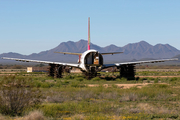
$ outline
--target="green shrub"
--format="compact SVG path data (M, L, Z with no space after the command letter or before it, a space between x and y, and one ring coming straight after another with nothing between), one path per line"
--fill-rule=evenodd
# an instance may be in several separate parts
M69 83L69 81L65 80L66 81L62 82L62 85L68 85Z
M170 86L166 84L157 84L155 85L154 86L154 87L159 88L168 88Z
M74 76L69 75L65 77L64 78L64 79L69 80L70 79L74 79Z
M4 77L0 82L0 112L3 114L14 116L17 115L21 115L24 109L25 109L28 107L36 105L40 103L41 95L41 91L32 87L31 79L25 79L24 77L8 76L6 77Z
M100 81L102 79L98 77L95 77L90 80L95 81Z
M176 77L174 77L169 80L171 81L177 81L179 79Z
M159 79L155 79L154 82L154 83L158 83Z
M36 87L38 88L41 87L41 82L36 80L35 80L33 84L35 88Z
M72 83L71 81L71 87L78 87L79 86L79 82L77 82L73 81Z
M56 118L63 116L61 115L66 115L70 114L70 110L69 112L68 108L65 108L71 106L71 105L72 104L68 105L64 104L66 105L62 104L64 105L58 104L46 104L42 106L41 107L41 111L44 111L42 112L46 115L44 116L55 117L55 118L58 117Z
M120 82L122 80L119 78L117 78L114 80Z
M114 78L110 76L111 77L107 76L104 78L106 81L114 81L115 79Z
M45 83L41 83L41 87L44 88L50 88L51 87L51 83L43 82Z
M56 87L61 87L62 86L62 82L61 81L57 81L55 85L53 86Z
M82 80L83 82L84 78L76 78L76 80L81 82Z
M118 86L114 84L112 84L112 88L118 88Z
M80 83L81 82L76 81L72 81L74 82L71 82L71 87L76 87L74 88L79 87L85 87L85 85Z

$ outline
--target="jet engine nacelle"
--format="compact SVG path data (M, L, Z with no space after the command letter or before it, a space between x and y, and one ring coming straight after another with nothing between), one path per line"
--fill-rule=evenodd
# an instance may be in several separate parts
M103 64L103 58L101 54L96 50L89 50L85 52L81 55L80 65L81 69L87 72L94 72L92 73L99 71L100 71L101 68Z

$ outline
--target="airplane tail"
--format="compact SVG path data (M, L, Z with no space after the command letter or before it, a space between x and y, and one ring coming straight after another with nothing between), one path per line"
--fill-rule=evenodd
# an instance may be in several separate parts
M88 50L90 50L90 16L88 19Z

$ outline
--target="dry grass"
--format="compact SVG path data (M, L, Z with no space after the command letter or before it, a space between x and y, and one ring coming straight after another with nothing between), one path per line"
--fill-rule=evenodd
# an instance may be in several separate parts
M138 100L138 96L134 93L128 93L130 94L125 94L120 98L120 102L129 101L137 101Z
M47 102L54 103L62 103L68 99L66 95L61 92L57 93L59 92L54 92L50 94L54 94L50 96L47 96L45 101Z
M137 108L145 112L146 113L150 114L154 113L159 114L170 114L178 112L177 111L166 109L168 108L154 106L147 103L139 103L137 106Z
M154 106L150 105L147 103L139 103L137 106L138 108L145 112L149 114L152 113L156 112L156 108Z
M31 112L22 119L25 120L46 120L46 119L43 114L42 112L38 111L33 111Z
M141 87L146 86L153 83L137 83L135 84L115 84L111 85L107 84L103 84L102 86L106 88L109 87L115 87L124 89L128 89L132 87L136 87L137 85L137 88L143 88ZM91 87L98 87L101 85L96 84L86 84L86 86ZM163 84L164 84L164 83L163 82Z
M75 114L75 115L70 117L73 118L70 120L84 120L85 118L86 117L82 114Z
M136 69L137 72L146 71L152 71L165 72L171 72L171 71L175 72L180 71L180 69Z
M117 109L115 113L117 114L115 115L119 115L124 113L125 114L134 114L143 113L147 115L148 113L148 115L152 114L150 115L156 114L160 114L158 115L165 114L178 114L178 111L174 109L171 110L162 106L155 106L148 103L139 103L136 105L126 105L122 107Z
M6 120L6 118L2 115L0 113L0 120Z
M92 91L84 90L79 90L81 91L71 92L57 92L51 91L49 92L50 96L47 96L45 100L45 102L56 103L61 103L69 101L74 101L72 100L76 101L87 100L85 99L95 98L96 96ZM70 94L72 95L69 95Z

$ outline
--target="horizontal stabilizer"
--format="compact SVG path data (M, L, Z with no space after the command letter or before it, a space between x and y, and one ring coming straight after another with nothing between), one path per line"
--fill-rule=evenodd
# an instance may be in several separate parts
M60 53L65 55L65 54L78 55L82 55L82 53L77 53L65 52L53 52L56 53Z
M100 53L103 55L107 55L111 54L111 55L115 54L119 54L124 52L112 52L110 53Z

